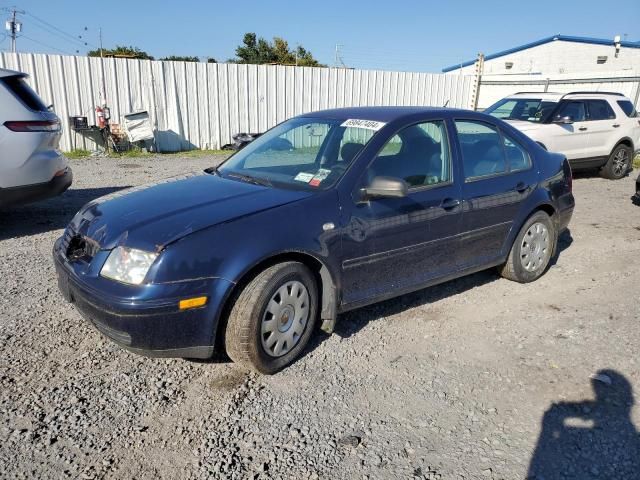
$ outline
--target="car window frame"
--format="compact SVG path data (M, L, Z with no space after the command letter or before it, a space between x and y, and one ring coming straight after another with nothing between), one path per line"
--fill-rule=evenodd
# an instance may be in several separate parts
M499 127L500 133L503 141L502 142L503 148L505 151L505 155L508 167L508 173L516 173L525 172L533 168L533 161L531 156L528 151L519 140L515 139L512 135L505 133L504 129ZM522 169L512 170L510 161L506 151L505 138L507 138L515 145L519 147L523 151L526 156L528 160L528 167Z
M431 185L413 186L408 186L407 195L414 193L452 185L455 183L455 177L453 157L452 144L446 118L442 117L432 119L415 121L402 125L390 133L382 145L378 148L370 161L362 171L356 183L355 191L363 188L363 184L362 180L373 163L378 158L380 153L386 146L389 141L403 130L420 124L429 123L440 122L444 128L446 136L449 158L450 180Z
M627 118L638 118L638 113L633 103L630 99L626 99L620 100L616 100L617 105L626 117ZM632 108L631 112L628 115L622 105L624 103L628 103Z
M516 170L511 170L511 166L507 154L504 140L507 135L511 142L523 149L523 144L511 135L505 134L502 127L485 120L465 117L454 117L451 119L456 135L457 144L460 155L460 166L462 169L463 182L464 184L506 176L512 174L526 172L533 169L533 160L527 149L524 150L529 160L529 164L528 168ZM478 123L488 125L496 130L501 140L501 144L507 170L503 172L479 176L475 176L467 178L464 171L464 157L456 124L457 121Z
M579 98L577 99L569 98L571 99L564 99L559 102L555 110L552 114L550 118L550 124L557 123L553 120L559 113L562 108L567 104L573 102L579 102L584 104L585 118L584 120L573 120L574 123L578 123L588 121L588 107L586 103L586 99Z
M585 102L587 116L586 121L603 121L616 120L617 116L613 108L606 99L601 99L596 98L592 99L580 99ZM611 113L613 113L613 117L594 119L591 118L590 102L604 102L608 108Z

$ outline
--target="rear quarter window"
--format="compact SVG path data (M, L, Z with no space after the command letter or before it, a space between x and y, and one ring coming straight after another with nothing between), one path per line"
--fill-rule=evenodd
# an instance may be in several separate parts
M631 101L627 100L620 100L622 101L617 101L618 106L621 108L627 117L634 118L638 117L638 114L634 106Z
M11 77L0 78L0 82L4 84L28 109L35 111L47 111L47 108L37 95L26 82L23 77L13 76Z

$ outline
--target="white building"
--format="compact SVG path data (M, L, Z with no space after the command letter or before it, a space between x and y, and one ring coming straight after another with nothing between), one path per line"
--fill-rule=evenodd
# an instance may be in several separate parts
M562 35L555 35L527 44L484 56L483 75L533 75L552 76L566 74L588 74L592 76L602 75L603 77L626 76L640 74L640 42L621 41L617 38L610 40ZM443 73L470 75L475 73L475 59L442 69Z

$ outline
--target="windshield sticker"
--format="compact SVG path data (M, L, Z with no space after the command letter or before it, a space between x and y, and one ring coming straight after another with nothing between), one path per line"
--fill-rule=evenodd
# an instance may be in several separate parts
M381 122L369 120L359 119L348 119L340 125L343 127L350 127L361 128L376 131L380 130L385 124L385 122Z
M314 175L313 173L301 172L294 177L294 181L298 181L306 183L313 179Z
M321 182L329 176L332 170L320 168L317 172L311 179L308 184L315 187L319 186Z

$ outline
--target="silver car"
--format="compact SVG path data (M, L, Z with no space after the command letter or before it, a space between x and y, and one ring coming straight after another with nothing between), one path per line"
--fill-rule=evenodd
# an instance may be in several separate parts
M0 68L0 207L22 204L40 200L58 195L68 189L72 182L72 173L67 160L58 149L61 133L60 119L48 108L26 82L27 74Z

